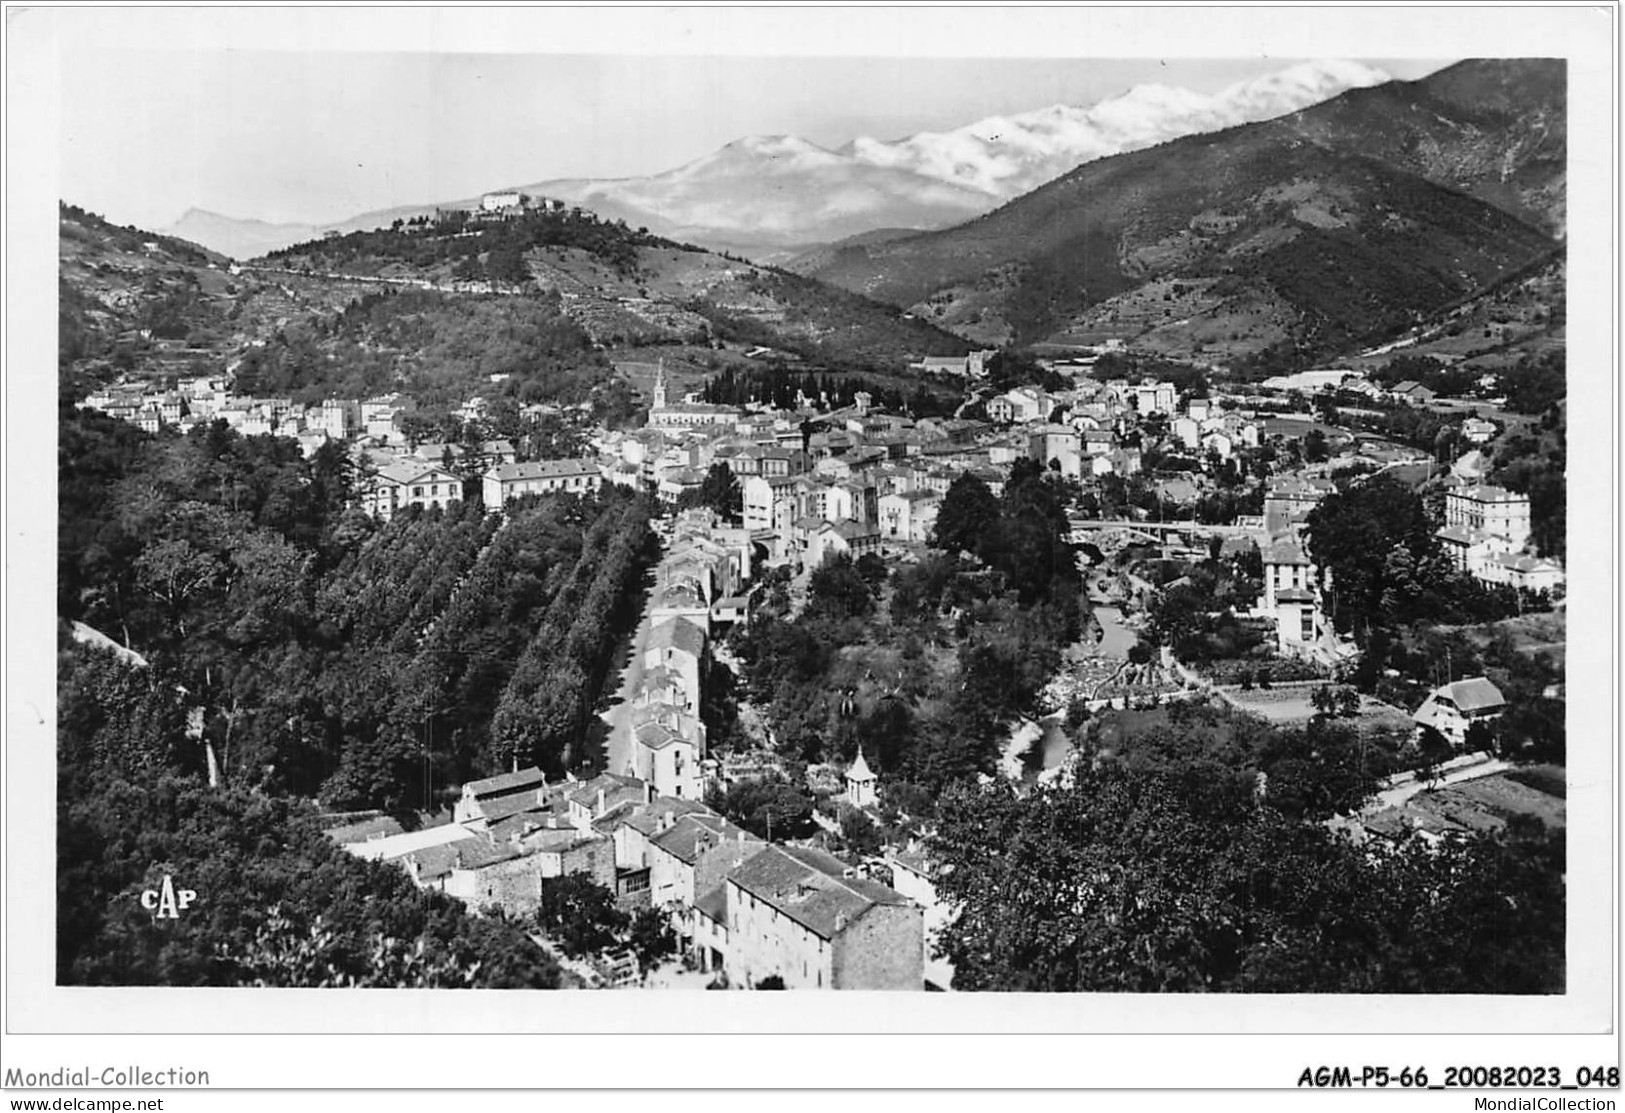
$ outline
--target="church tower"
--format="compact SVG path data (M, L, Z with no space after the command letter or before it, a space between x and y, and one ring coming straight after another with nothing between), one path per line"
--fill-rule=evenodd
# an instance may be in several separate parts
M653 397L652 408L657 411L667 408L667 389L662 357L657 366L657 374L653 389Z
M847 803L857 808L873 807L877 802L876 786L878 778L871 770L860 749L856 759L845 775Z

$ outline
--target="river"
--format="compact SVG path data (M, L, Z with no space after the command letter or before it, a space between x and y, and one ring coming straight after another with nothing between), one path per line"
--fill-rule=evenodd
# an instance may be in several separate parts
M1104 632L1104 639L1090 651L1097 656L1126 660L1130 648L1138 641L1138 634L1124 625L1122 613L1118 607L1104 604L1095 604L1092 609L1096 621Z
M1013 780L1028 779L1062 764L1070 751L1071 743L1065 731L1063 715L1051 715L1037 721L1018 720L1004 749L1000 766L1005 776ZM1128 651L1138 640L1138 633L1124 625L1120 607L1092 600L1093 616L1105 635L1098 645L1089 643L1090 634L1084 635L1090 656L1120 661L1127 659Z

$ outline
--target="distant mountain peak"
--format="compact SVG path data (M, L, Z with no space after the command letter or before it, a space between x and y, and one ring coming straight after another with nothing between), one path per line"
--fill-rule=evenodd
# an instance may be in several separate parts
M749 135L729 143L725 147L740 149L771 156L783 154L799 154L808 153L829 154L834 153L797 136L786 134L771 134L769 135Z
M1095 159L1150 146L1196 132L1212 131L1305 108L1351 87L1386 80L1381 72L1354 62L1305 62L1210 95L1174 86L1148 82L1090 106L1053 105L1022 113L992 115L945 132L923 132L890 142L861 135L835 151L793 134L748 134L677 168L644 177L539 182L519 187L691 242L804 247L887 227L938 228L971 219ZM242 258L319 234L319 229L243 221L195 210L174 225L190 237ZM323 226L342 230L381 226L402 209Z

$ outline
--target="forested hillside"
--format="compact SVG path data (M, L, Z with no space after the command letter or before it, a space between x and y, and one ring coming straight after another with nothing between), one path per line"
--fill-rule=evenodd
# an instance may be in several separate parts
M605 397L613 368L578 324L563 313L557 298L459 294L409 289L365 294L331 317L297 321L273 332L263 346L248 349L236 367L235 387L242 394L291 398L297 404L313 404L329 397L362 398L390 391L405 391L426 408L454 404L476 395L528 403L544 401L569 404Z
M500 520L472 503L442 511L404 512L383 526L348 508L353 466L341 451L325 449L307 462L286 439L240 437L218 424L185 437L152 438L91 413L65 414L59 615L85 621L127 643L188 689L227 780L332 800L342 806L395 808L431 804L428 789L507 768L515 757L560 772L593 756L572 748L608 667L615 637L634 617L625 611L650 560L647 501L616 489L586 499L558 495L520 504ZM505 727L494 743L490 725L500 703L523 708L544 697L533 680L540 653L551 671L575 670L569 709L558 708L550 726ZM511 693L507 688L522 657L530 664ZM526 656L538 629L548 633Z
M894 308L801 276L664 240L578 210L558 212L530 211L510 219L475 222L459 211L379 230L326 238L275 252L251 266L269 274L374 276L394 282L498 290L528 300L541 293L558 297L554 304L599 345L642 347L699 342L770 346L836 369L897 369L927 354L962 354L968 347L964 340Z
M588 727L621 639L637 618L640 583L653 557L647 500L612 487L596 497L532 496L499 518L470 503L424 512L409 508L382 525L352 509L353 464L336 445L305 459L290 439L239 437L220 422L185 436L153 436L93 412L64 408L61 415L59 570L59 979L72 983L340 985L555 985L558 972L513 927L469 918L454 902L421 894L401 872L360 862L334 849L313 822L319 803L330 809L385 809L412 825L462 781L534 762L556 776L602 763ZM178 873L207 898L201 911L170 928L133 901L157 873ZM129 647L123 654L67 636L76 620Z

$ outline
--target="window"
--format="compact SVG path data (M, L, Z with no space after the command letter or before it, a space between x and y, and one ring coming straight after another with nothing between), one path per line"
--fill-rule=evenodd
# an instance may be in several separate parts
M413 497L423 497L423 486L413 486Z

